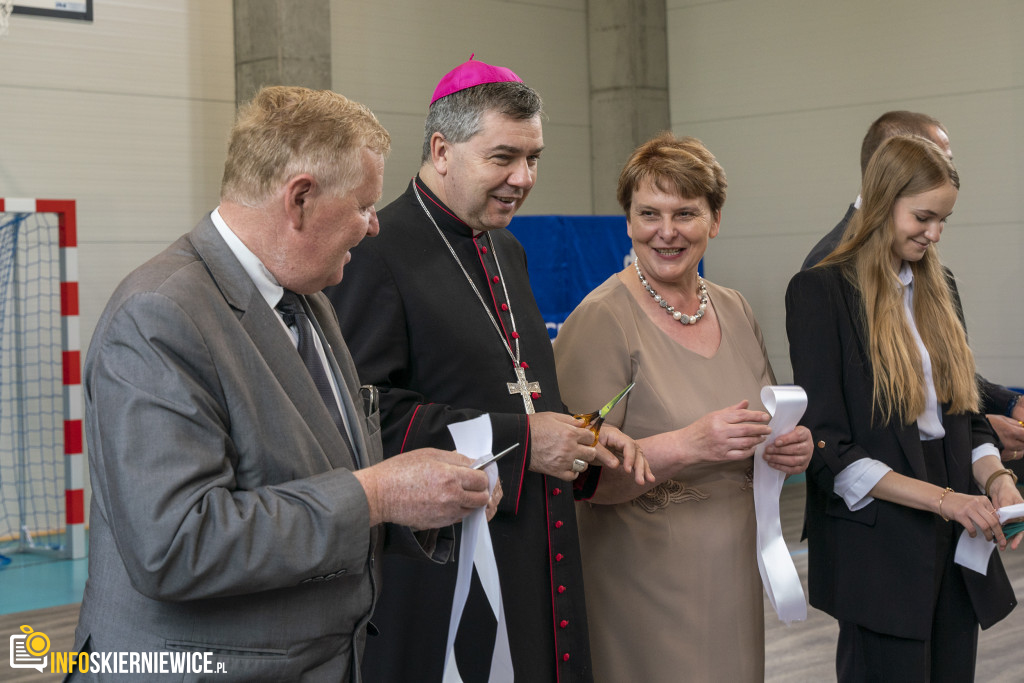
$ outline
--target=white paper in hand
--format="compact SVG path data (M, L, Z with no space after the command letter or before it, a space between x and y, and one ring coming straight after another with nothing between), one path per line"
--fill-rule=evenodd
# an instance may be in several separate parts
M462 683L454 652L455 638L469 592L474 565L497 622L496 639L492 656L489 681L495 683L513 680L513 670L496 562L484 508L478 508L465 517L462 523L462 532L456 585L449 628L443 683ZM491 455L492 429L489 414L448 426L457 451L477 462ZM483 468L489 479L489 486L492 493L497 480L497 464L492 463Z

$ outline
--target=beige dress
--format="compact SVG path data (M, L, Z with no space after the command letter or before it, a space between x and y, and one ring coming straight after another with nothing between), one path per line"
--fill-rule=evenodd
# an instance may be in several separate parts
M594 674L597 682L764 681L764 623L762 588L757 566L751 459L727 464L695 466L680 477L661 484L633 501L614 505L577 504ZM593 412L632 380L637 384L607 419L635 439L685 427L709 412L749 399L751 409L761 409L760 388L774 381L759 328L746 301L738 292L706 283L722 331L721 344L710 360L675 343L650 320L618 278L614 275L587 296L562 327L554 345L562 398L573 412Z

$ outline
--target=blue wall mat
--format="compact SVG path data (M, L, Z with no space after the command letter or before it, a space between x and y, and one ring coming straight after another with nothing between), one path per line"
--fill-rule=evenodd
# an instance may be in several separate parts
M553 216L516 216L508 227L526 249L531 285L551 338L555 337L561 324L585 296L609 277L633 261L632 243L626 232L625 216ZM703 275L703 262L698 269Z
M552 339L557 333L558 327L588 293L632 260L631 242L626 233L625 216L516 216L508 227L526 249L532 289Z

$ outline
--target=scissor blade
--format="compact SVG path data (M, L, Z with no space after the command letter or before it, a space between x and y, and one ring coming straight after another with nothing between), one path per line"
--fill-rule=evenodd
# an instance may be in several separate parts
M610 400L605 406L600 409L599 414L599 418L604 418L617 404L634 386L635 382L631 383Z
M496 461L520 445L518 441L512 445L498 453L490 456L486 459L472 466L472 469L482 469L491 463Z

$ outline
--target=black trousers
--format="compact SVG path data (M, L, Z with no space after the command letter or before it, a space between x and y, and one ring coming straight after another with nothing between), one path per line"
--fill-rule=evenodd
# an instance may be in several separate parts
M933 580L935 587L931 634L927 640L901 638L870 630L854 623L840 620L836 659L837 680L841 683L891 682L910 683L968 683L974 680L979 626L959 568L953 561L956 539L959 529L936 516L936 571ZM930 483L943 487L948 485L942 440L922 441Z

